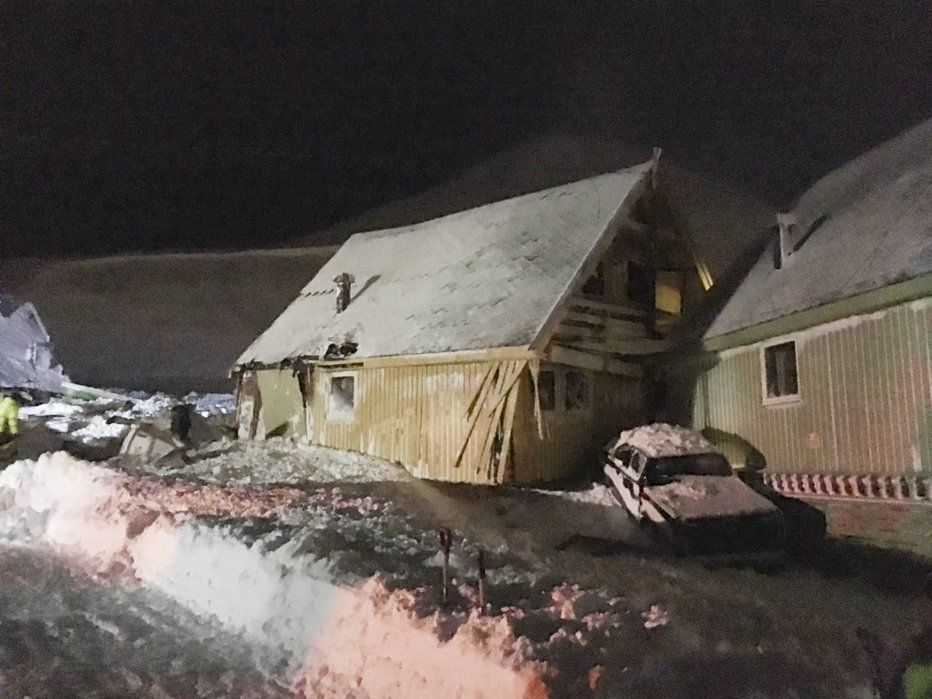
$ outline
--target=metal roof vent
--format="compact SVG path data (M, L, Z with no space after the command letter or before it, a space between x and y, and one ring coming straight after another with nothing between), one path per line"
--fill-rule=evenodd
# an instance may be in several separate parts
M348 306L351 300L351 286L355 280L353 275L344 272L335 276L333 280L337 286L336 313L342 313Z
M787 261L794 251L793 234L793 229L797 223L796 215L784 213L777 213L777 225L779 233L778 243L778 253L775 257L775 269L780 269Z

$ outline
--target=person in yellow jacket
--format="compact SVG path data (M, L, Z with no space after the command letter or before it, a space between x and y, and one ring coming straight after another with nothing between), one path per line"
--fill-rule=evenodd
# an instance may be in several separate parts
M19 408L19 401L17 397L11 394L7 394L0 397L0 442L12 440L19 432L19 422L18 418Z

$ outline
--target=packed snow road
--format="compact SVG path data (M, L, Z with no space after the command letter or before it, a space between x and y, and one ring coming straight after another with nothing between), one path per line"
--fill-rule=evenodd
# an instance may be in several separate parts
M265 661L240 639L211 625L171 600L150 590L95 582L79 575L49 553L35 548L0 546L0 697L265 697L290 696L287 691L258 669Z

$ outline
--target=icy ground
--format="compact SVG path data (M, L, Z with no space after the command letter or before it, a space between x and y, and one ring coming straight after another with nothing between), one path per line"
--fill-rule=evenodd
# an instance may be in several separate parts
M292 696L323 697L635 696L640 697L869 697L871 667L854 634L860 625L888 639L905 638L923 623L908 579L893 590L882 589L883 578L854 566L834 570L792 562L782 571L762 575L752 569L710 568L668 555L628 522L601 485L575 490L490 489L432 484L411 479L397 466L379 460L276 440L253 444L222 440L203 446L190 460L135 464L116 458L96 465L63 453L15 462L0 474L0 534L5 540L0 622L9 632L0 643L0 670L12 696L270 696L284 687ZM452 528L450 601L441 605L439 527ZM33 411L26 431L49 431L42 423L62 414L61 406ZM478 610L477 562L480 548L486 559L485 609ZM93 408L80 405L68 418L78 432Z

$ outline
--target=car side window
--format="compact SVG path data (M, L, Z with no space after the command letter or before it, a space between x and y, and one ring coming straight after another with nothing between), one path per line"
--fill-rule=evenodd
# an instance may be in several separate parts
M630 466L639 476L642 475L646 461L645 455L638 451L634 451L630 460Z
M624 466L628 466L630 464L632 453L631 447L624 446L620 446L614 452L613 456L620 461Z

